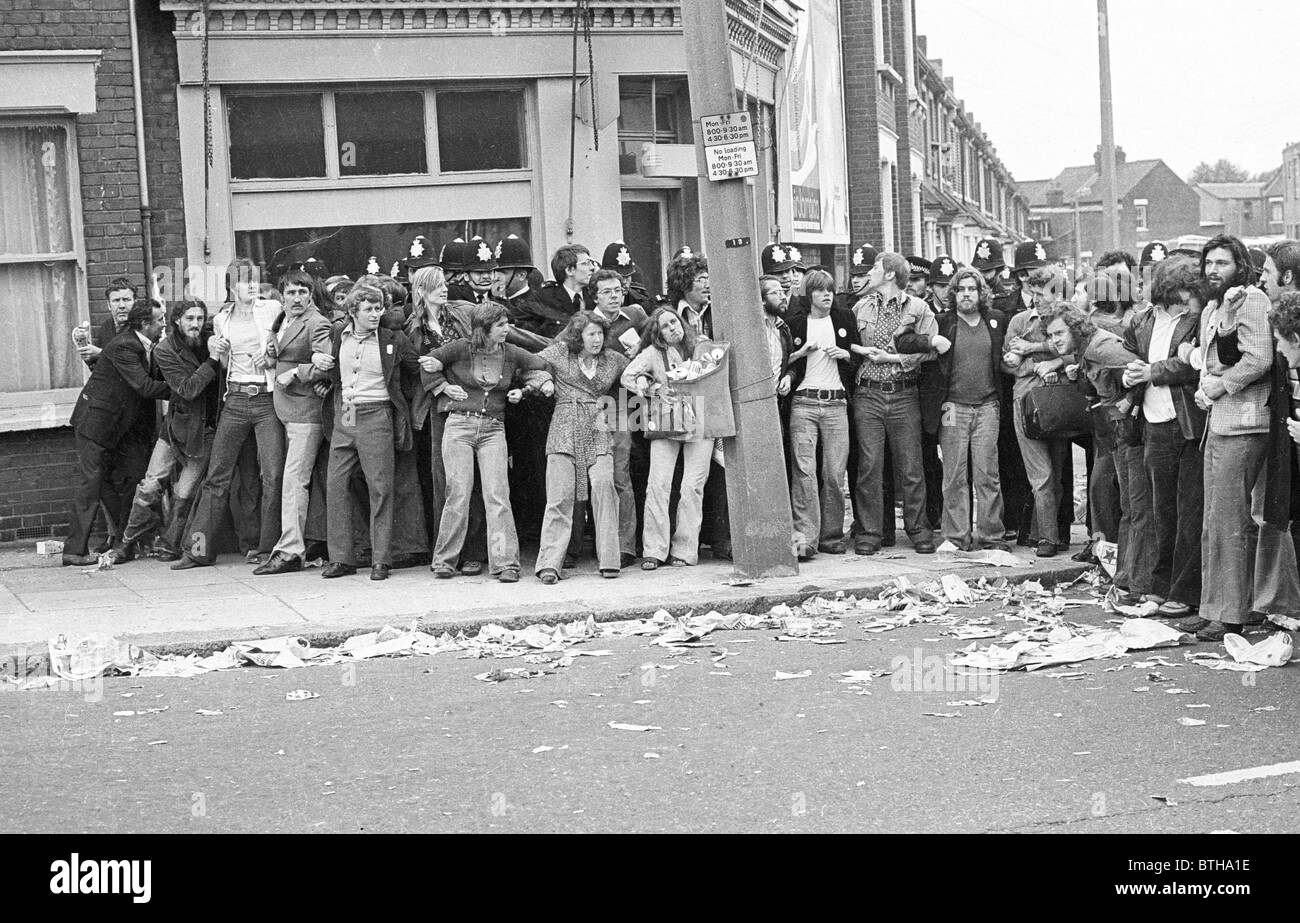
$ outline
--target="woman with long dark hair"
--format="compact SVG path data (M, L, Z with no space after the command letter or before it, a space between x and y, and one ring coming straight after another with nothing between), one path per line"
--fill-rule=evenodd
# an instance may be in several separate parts
M610 390L619 380L629 361L615 350L606 348L609 321L589 311L576 313L556 341L537 356L546 362L554 382L556 402L547 439L546 503L536 574L545 585L557 583L570 537L575 499L586 498L589 486L595 521L597 554L601 575L610 579L620 573L619 501L614 480L612 425L617 423L611 411Z
M505 341L510 328L506 307L490 301L474 306L470 312L471 336L441 346L419 359L426 389L440 390L438 409L447 413L442 449L447 481L447 495L432 562L435 577L452 578L467 534L470 501L476 466L481 480L487 520L489 571L503 583L517 583L520 569L518 539L510 503L504 417L506 402L519 403L525 390L514 386L516 376L525 376L527 390L549 393L552 389L545 361Z
M646 433L651 440L651 459L644 510L642 569L653 570L666 563L676 566L694 565L697 561L704 489L709 473L714 441L690 432L689 403L676 404L686 415L677 418L688 425L683 432L663 438L656 438L656 429L669 421L670 417L656 413L656 408L675 405L675 396L667 374L693 358L696 342L695 329L674 309L661 306L651 317L639 352L622 374L622 385L630 391L651 401ZM674 473L679 455L685 459L675 529L670 536L669 501Z

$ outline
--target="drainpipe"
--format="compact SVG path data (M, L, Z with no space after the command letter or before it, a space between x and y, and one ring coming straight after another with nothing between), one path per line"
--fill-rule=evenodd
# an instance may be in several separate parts
M136 152L139 192L143 260L146 284L151 295L155 294L153 275L154 264L152 246L152 212L150 203L144 136L141 69L136 8L137 0L129 0L129 17L133 99L135 119Z

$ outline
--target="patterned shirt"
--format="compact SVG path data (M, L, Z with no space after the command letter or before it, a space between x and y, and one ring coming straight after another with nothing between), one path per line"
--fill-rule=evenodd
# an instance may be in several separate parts
M865 345L877 347L889 353L895 352L894 338L900 326L904 294L896 298L880 300L871 342ZM905 375L901 366L895 363L878 363L868 359L863 362L862 377L876 382L895 381L905 381L915 379L915 375Z

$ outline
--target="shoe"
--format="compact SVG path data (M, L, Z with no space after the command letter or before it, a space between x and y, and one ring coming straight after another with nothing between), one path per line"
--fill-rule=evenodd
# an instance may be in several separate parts
M644 571L652 571L657 569L664 563L654 558L647 558L641 562L641 569Z
M847 553L847 543L841 539L836 541L820 543L816 549L820 552L835 555L841 555Z
M1079 563L1090 564L1101 564L1093 552L1093 542L1089 541L1080 551L1071 556L1071 560Z
M1004 541L993 541L984 543L978 546L978 550L993 550L1011 553L1011 547Z
M1197 615L1192 615L1178 622L1173 626L1180 631L1187 633L1195 633L1211 624L1211 621L1203 618Z
M896 543L896 538L892 536L882 538L881 545L883 547L895 547Z
M272 575L299 571L303 569L303 559L296 555L286 555L276 551L267 562L254 570L253 575L257 576Z
M179 560L183 556L179 552L169 549L163 548L155 551L153 556L158 560L162 562L174 562Z
M457 573L455 569L445 565L431 565L430 568L436 579L451 579L455 577Z
M1265 614L1260 612L1252 611L1247 615L1243 621L1243 626L1250 626L1261 625L1265 622L1266 618Z
M88 566L97 565L99 561L99 555L91 553L83 555L68 554L66 553L62 555L62 566Z
M1183 618L1189 616L1192 612L1192 608L1188 604L1171 599L1164 602L1158 609L1156 614L1161 617L1170 618Z
M733 561L732 548L730 542L725 543L719 543L711 546L711 551L712 557L716 560L729 561Z
M1054 557L1057 553L1057 547L1056 543L1046 540L1038 542L1035 555L1039 558L1049 558Z
M1017 529L1006 529L1002 536L1002 541L1010 543L1011 542L1016 542L1019 537L1019 533Z
M170 569L174 571L180 571L204 566L208 566L187 555L182 554L179 560L172 564Z
M575 556L571 554L566 554L562 564L562 569L575 569L577 566L577 560Z
M460 573L465 576L477 576L482 574L484 567L483 563L479 561L466 561L461 563L460 569Z
M606 579L613 579L619 577L621 572L619 569L607 569L600 569L601 576Z
M873 543L857 543L855 546L855 554L863 556L868 556L877 554L881 551L881 546Z
M1242 626L1212 621L1203 628L1196 632L1196 638L1201 641L1212 642L1221 642L1227 633L1233 633L1240 634Z
M555 585L559 579L559 575L554 568L546 568L538 572L537 576L541 583L545 585Z
M1155 603L1157 606L1164 605L1165 599L1157 594L1150 593L1142 595L1141 600L1142 603Z
M668 565L675 568L689 566L685 560L675 557L670 557L668 560Z
M812 560L816 556L816 551L809 545L804 544L798 547L797 556L799 561L804 562Z
M327 579L355 575L358 567L340 562L331 562L323 567L322 572L322 577Z
M104 556L110 565L115 565L127 563L133 560L136 556L136 546L134 541L115 544Z
M519 582L520 576L519 568L506 568L498 575L497 579L503 583L515 583Z
M631 566L636 563L638 559L635 554L626 553L622 553L620 559L621 567L626 568Z
M912 543L914 552L920 555L929 555L937 553L933 541L927 541L923 540Z
M386 564L372 564L370 575L370 580L375 581L380 581L388 579L391 571L391 566Z
M251 550L245 553L245 562L248 564L261 565L267 562L269 556L267 553L255 550Z

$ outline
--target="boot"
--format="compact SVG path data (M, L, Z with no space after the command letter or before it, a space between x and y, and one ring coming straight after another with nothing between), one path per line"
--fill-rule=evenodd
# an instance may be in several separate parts
M119 565L132 561L136 555L136 541L120 541L115 543L111 549L105 554L105 558L110 565Z

